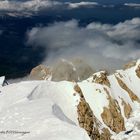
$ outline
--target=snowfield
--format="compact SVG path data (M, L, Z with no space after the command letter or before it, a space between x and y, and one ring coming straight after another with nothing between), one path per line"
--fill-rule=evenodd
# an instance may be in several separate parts
M132 67L125 70L119 70L114 74L107 76L110 86L98 83L94 81L94 76L100 77L102 72L96 73L88 79L78 83L74 82L66 81L55 82L51 81L29 81L10 84L6 86L2 86L5 78L3 77L0 78L0 140L65 140L91 140L87 133L83 128L79 127L77 107L81 99L79 94L74 89L75 85L79 86L87 103L88 103L93 113L100 123L100 128L107 128L112 135L112 139L117 140L140 140L140 104L136 101L132 100L129 95L127 91L120 86L116 78L117 77L121 79L138 98L140 98L140 79L136 73L136 69L140 66L140 60L138 60L135 66ZM103 113L105 107L109 108L109 98L115 99L118 103L120 107L121 112L125 122L125 126L126 130L117 134L110 129L107 125L103 119L101 114ZM131 105L133 111L130 118L126 118L124 111L124 107L122 104L122 99L127 103Z
M74 101L71 99L74 94L67 94L69 89L69 92L74 92L70 90L72 85L71 83L63 82L59 84L58 83L43 81L39 82L38 80L33 82L23 82L6 86L1 88L0 103L0 111L1 109L0 118L0 131L10 131L27 132L26 134L20 134L12 132L4 134L0 132L0 139L5 140L33 140L39 140L37 139L44 140L58 140L72 140L70 139L79 140L89 140L89 138L85 131L82 128L78 127L76 116L76 102L80 98L76 96Z

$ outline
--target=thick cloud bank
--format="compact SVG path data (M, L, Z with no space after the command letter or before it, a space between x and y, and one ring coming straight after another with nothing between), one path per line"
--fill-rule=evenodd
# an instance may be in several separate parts
M58 6L62 6L62 5L67 7L70 8L78 8L82 6L94 6L99 4L96 2L85 2L83 1L78 3L68 2L61 2L53 0L34 0L20 1L16 0L12 1L8 0L3 0L1 1L0 2L0 10L11 11L39 11L40 9L52 7Z
M140 57L140 37L139 39L140 33L140 18L134 18L134 19L119 23L115 25L104 24L93 22L88 25L85 27L80 27L77 20L73 20L66 22L62 22L54 23L54 24L47 27L36 27L31 29L33 30L28 31L27 35L28 37L28 44L32 45L36 47L41 46L46 47L49 56L47 58L47 62L51 62L56 60L59 58L72 59L77 58L81 58L88 62L98 69L102 68L113 69L117 68L123 64L124 63L133 59L136 59Z
M51 6L59 4L59 2L48 0L36 0L20 1L13 1L3 0L1 1L0 2L0 10L4 10L15 11L13 10L20 11L27 10L32 11L36 11L40 9L40 8L47 7L51 7Z
M19 15L25 16L29 16L33 14L32 12L37 12L43 9L50 8L56 6L61 5L61 3L53 0L34 0L22 1L16 0L12 1L8 0L4 0L0 1L0 11L1 11L5 12L11 16L18 16L16 15L20 16Z

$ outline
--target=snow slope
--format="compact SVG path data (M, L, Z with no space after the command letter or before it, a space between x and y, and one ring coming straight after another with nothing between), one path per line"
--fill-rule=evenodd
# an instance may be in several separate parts
M89 138L84 130L76 125L77 123L76 116L75 118L76 113L75 108L76 110L76 100L79 100L77 95L75 99L71 96L74 96L70 93L74 91L71 90L72 83L63 83L65 82L59 83L40 81L32 82L23 82L6 86L1 88L0 103L1 110L0 117L0 130L5 132L5 135L0 131L0 139L7 140L16 140L20 139L25 140L39 140L37 139L46 140L60 140L72 140L70 139L79 140L89 140ZM22 132L20 135L14 131ZM27 134L21 134L26 131ZM65 105L69 102L69 106ZM63 94L68 93L70 94Z
M87 130L84 125L82 129L79 125L82 126L80 120L78 119L80 114L78 111L78 108L83 100L87 103L93 114L100 124L97 128L100 134L104 132L103 128L106 128L112 136L109 138L117 140L126 139L134 140L139 138L140 126L139 128L140 120L139 122L140 110L139 112L140 107L139 103L140 93L140 79L136 71L140 65L140 60L138 60L136 64L132 67L125 70L118 70L113 74L108 76L103 73L105 72L99 72L94 74L88 79L78 83L74 82L66 81L55 82L51 81L29 81L16 83L5 86L0 88L0 139L5 140L47 140L90 140L90 138L86 132ZM116 113L117 111L118 118L124 119L124 129L119 128L120 124L117 124L113 121L116 121L112 113L111 121L117 126L111 126L107 119L111 116L106 117L105 109L109 111L107 113L113 112L111 111L113 105L113 110L117 105ZM124 102L130 105L133 111L129 112L126 110ZM81 91L75 90L75 86L78 86ZM125 133L130 130L134 130L127 135ZM0 83L3 83L3 78L0 78ZM93 125L90 127L95 127L96 121ZM129 116L126 116L126 112L128 112Z

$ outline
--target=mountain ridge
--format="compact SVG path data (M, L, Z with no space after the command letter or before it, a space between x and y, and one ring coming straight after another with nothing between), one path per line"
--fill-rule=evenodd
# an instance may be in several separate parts
M117 70L114 74L108 75L106 71L102 71L95 73L86 80L80 82L70 81L61 81L57 82L51 81L51 76L46 75L50 79L44 78L46 80L36 81L29 81L11 84L0 88L1 93L0 100L0 124L2 129L10 128L11 129L21 129L21 124L24 129L29 129L33 128L33 133L27 134L21 138L23 139L46 138L51 140L51 136L55 139L54 133L58 134L60 138L68 139L82 140L81 136L84 135L84 140L89 140L89 138L92 140L109 140L113 139L117 140L125 138L130 139L134 136L132 134L138 133L139 127L136 125L137 129L134 128L133 121L135 122L135 125L140 123L137 119L132 121L133 118L137 117L137 113L134 117L133 113L139 105L140 101L140 90L139 86L140 82L140 59L132 64L132 63L123 70ZM56 130L52 123L57 124L59 119L60 123L59 130L63 129L66 124L68 126L66 132L69 131L70 136L63 137L63 134L58 133L58 127L56 124ZM48 132L47 126L49 122L50 126L50 129L55 129L52 135L48 137ZM126 135L126 133L132 129L133 129L130 135ZM74 129L75 131L75 138L71 136ZM50 122L50 118L52 118L56 121ZM34 126L35 122L41 125ZM45 127L43 121L47 122ZM40 110L35 110L39 107L36 106L39 106ZM9 138L8 134L5 140ZM11 118L5 117L6 116L11 116ZM30 120L25 121L28 117ZM133 125L128 127L127 124ZM69 129L70 126L75 128ZM37 131L40 131L39 135L38 135ZM43 112L48 110L48 113ZM54 115L54 110L57 112ZM81 129L82 127L85 131L85 132ZM51 117L46 117L49 115ZM17 111L14 109L17 108ZM18 122L15 120L18 119ZM18 115L14 114L18 113ZM17 134L17 138L19 138ZM29 109L28 104L30 107Z

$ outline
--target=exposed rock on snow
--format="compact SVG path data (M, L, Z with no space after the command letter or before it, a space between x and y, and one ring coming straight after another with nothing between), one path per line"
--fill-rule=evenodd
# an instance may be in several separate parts
M109 80L108 80L107 76L107 72L106 71L102 71L93 75L93 82L104 85L109 86L110 86Z
M140 66L139 64L136 70L136 73L139 78L140 78Z
M109 105L108 109L107 107L104 107L104 110L102 114L101 115L104 122L111 130L117 133L118 133L125 130L124 121L124 119L121 113L121 110L119 104L118 106L118 101L112 98L109 94L109 93L106 88L104 88L108 95Z
M77 107L78 117L78 119L80 127L84 128L87 132L90 138L94 140L100 139L101 140L105 140L103 139L109 140L111 135L108 129L104 128L101 128L101 133L99 132L100 128L100 123L98 119L97 121L97 119L93 113L89 105L86 101L82 92L79 86L75 84L74 89L78 94L79 92L80 97L80 101Z
M121 79L116 76L116 78L121 88L125 90L129 95L132 101L136 101L140 103L140 100L133 92Z
M130 117L132 110L132 108L129 103L126 103L122 98L122 105L124 108L124 114L127 119Z

